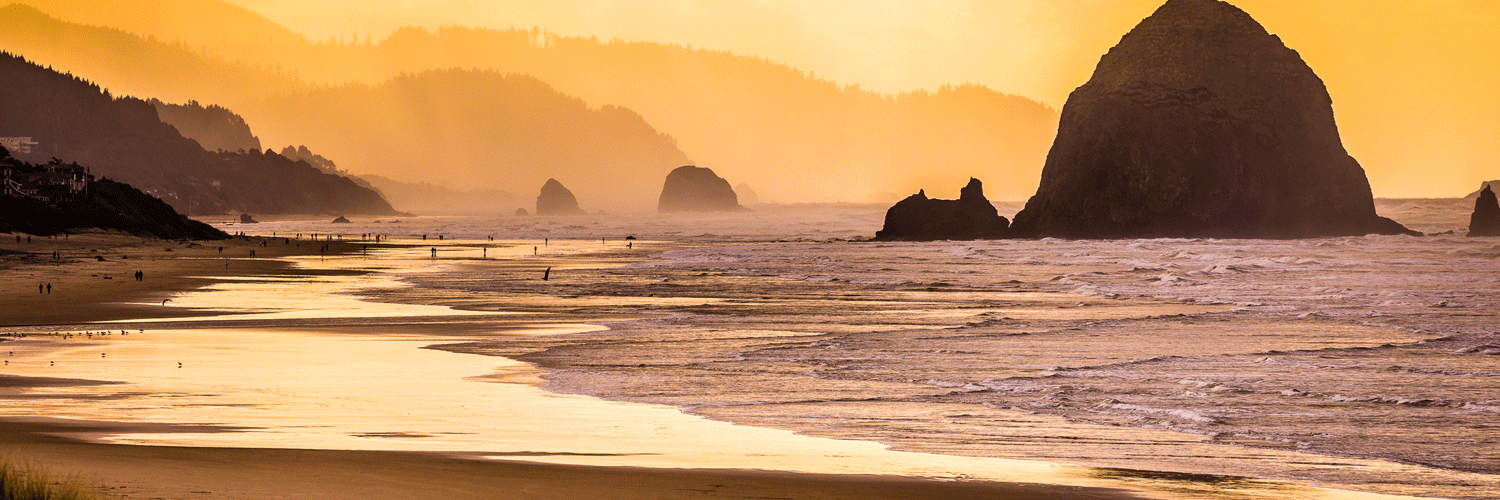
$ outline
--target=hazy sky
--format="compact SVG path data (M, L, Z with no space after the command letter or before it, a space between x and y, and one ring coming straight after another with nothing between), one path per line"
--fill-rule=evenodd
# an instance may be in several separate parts
M765 57L844 83L891 93L966 81L1033 98L1060 108L1070 91L1087 79L1099 57L1135 24L1161 4L1160 0L325 0L232 0L316 39L372 35L377 40L399 26L454 24L502 28L535 26L559 34L683 44ZM1500 0L1239 0L1235 2L1300 53L1328 84L1348 150L1366 166L1378 196L1444 196L1470 191L1482 179L1500 178L1500 98Z

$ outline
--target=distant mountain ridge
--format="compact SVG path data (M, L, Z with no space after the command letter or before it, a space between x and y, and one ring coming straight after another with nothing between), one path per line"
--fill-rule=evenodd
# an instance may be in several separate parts
M116 22L80 12L82 0L38 0L36 4L65 19L99 23L174 41L169 47L200 56L205 68L236 60L269 73L252 77L270 86L266 90L234 81L210 84L218 71L180 66L168 70L186 76L172 81L122 70L89 71L96 80L170 94L173 99L232 103L266 137L278 137L280 124L269 123L255 110L238 105L279 93L277 77L310 82L359 82L375 86L402 75L456 67L529 75L593 106L618 105L636 112L655 129L676 138L684 157L760 187L763 199L794 201L861 200L877 192L909 192L951 177L977 175L993 178L991 193L1001 199L1022 199L1033 190L1057 123L1057 112L1037 102L974 85L949 86L930 92L884 95L823 80L802 71L762 59L676 46L563 37L537 30L497 30L450 27L433 30L406 28L377 43L310 42L245 9L219 20L234 26L232 36L156 27L160 22L139 19L150 6L138 5L132 15ZM340 145L309 143L314 149L338 156L350 171L400 177L401 161L347 159ZM87 51L69 39L29 44L39 57ZM151 0L177 2L179 8L218 12L225 4L210 0ZM465 172L432 181L470 182ZM453 163L461 159L436 155L431 160Z
M567 176L598 180L578 189L581 195L618 206L650 207L654 187L644 177L656 177L674 166L690 162L669 136L659 133L632 111L614 106L593 107L532 77L488 71L446 69L401 75L379 84L312 85L293 79L294 72L251 69L190 51L184 46L148 41L121 31L60 22L28 6L14 5L0 9L0 45L46 58L51 65L86 68L89 75L168 100L230 103L266 143L303 144L336 161L348 171L397 179L462 185L481 190L539 183L550 177ZM115 45L127 46L147 68L145 72L115 57Z
M272 152L207 152L193 139L184 138L173 126L161 121L153 104L131 97L116 97L96 84L32 64L19 56L0 52L0 136L27 136L39 143L30 154L16 154L20 159L37 162L53 157L86 165L97 175L118 179L152 194L188 215L222 213L233 211L260 213L394 213L394 209L375 192L358 186L348 178L324 174L303 163L295 162Z

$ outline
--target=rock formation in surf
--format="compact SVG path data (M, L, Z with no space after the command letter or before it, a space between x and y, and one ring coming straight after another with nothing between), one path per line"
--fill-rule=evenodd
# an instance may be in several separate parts
M344 216L339 216L333 220L332 223L341 223L345 224L350 223L352 222Z
M240 223L245 224L257 223L260 221L255 220L251 214L245 213L241 213L239 219Z
M1471 217L1468 236L1472 237L1481 236L1500 236L1500 205L1494 192L1489 185L1486 185L1477 198L1474 211Z
M531 214L524 208L517 208L515 212L514 213L515 216L528 216Z
M994 239L1008 237L1008 220L998 214L997 209L984 197L980 180L971 178L957 200L930 199L921 191L897 203L888 210L883 229L876 233L875 240L907 240L916 241Z
M666 178L659 200L658 212L703 211L734 211L743 210L738 201L738 196L726 180L716 175L711 169L692 166L683 166L672 171Z
M1361 165L1343 149L1326 87L1302 58L1240 9L1219 0L1169 0L1102 57L1091 79L1070 95L1062 111L1058 134L1046 161L1038 191L1016 217L1011 230L1019 236L1087 238L1160 237L1286 238L1371 234L1414 234L1399 224L1376 214L1369 184Z
M535 215L584 215L588 213L580 208L573 193L556 180L549 178L542 187L535 203Z

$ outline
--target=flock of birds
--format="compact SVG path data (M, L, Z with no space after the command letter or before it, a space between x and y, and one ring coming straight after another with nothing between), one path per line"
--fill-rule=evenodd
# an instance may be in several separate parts
M102 337L115 334L112 330L106 330L102 331L64 332L55 332L51 335L59 336L64 340L68 340L80 337L85 337L91 340L96 336ZM26 338L29 334L21 333L16 333L8 336L19 339ZM120 330L118 334L123 336L127 336L131 333L127 330ZM49 360L48 367L55 367L57 362ZM15 357L15 351L7 351L8 357ZM101 352L101 358L107 358L107 352ZM10 361L9 359L5 359L3 365L8 366ZM185 365L181 362L178 362L176 367L181 368ZM145 329L139 329L137 333L144 333Z

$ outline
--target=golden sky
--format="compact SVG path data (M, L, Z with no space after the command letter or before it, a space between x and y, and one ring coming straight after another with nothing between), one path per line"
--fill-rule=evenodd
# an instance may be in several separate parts
M810 71L829 79L888 93L968 82L1030 97L1060 108L1069 92L1087 79L1099 57L1131 27L1161 4L1160 0L330 0L232 0L313 38L382 36L404 25L436 26L450 24L501 28L537 26L558 34L682 44L763 57ZM1238 0L1234 1L1301 54L1329 86L1347 149L1367 168L1377 196L1458 196L1473 189L1481 179L1500 178L1500 99L1500 0Z

